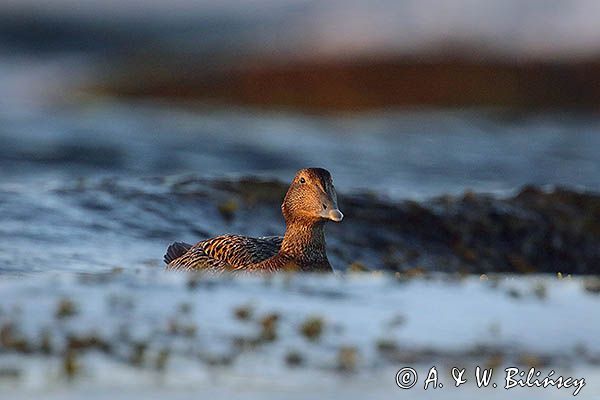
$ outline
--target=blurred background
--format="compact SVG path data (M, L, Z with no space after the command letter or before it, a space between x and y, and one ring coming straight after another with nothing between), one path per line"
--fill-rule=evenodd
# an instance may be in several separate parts
M286 179L302 165L322 165L332 170L342 189L365 188L402 198L421 198L444 193L458 193L468 188L493 192L512 190L523 184L563 184L599 189L598 127L600 38L597 17L600 7L596 1L390 1L199 1L83 1L55 0L43 3L25 0L0 3L1 165L6 176L71 174L70 167L77 166L75 174L104 172L154 175L194 171L203 174L264 173Z
M594 0L562 1L350 1L264 0L242 1L27 1L0 2L0 158L3 217L3 270L18 271L115 266L129 258L160 261L165 244L175 239L194 240L219 233L279 234L283 225L277 209L286 184L298 168L321 165L331 171L349 218L345 226L332 227L333 256L342 270L356 261L367 268L401 270L416 267L474 272L502 271L597 272L600 208L595 193L600 189L600 62L600 4ZM264 202L249 201L265 194L259 183L241 181L247 176L279 182ZM437 247L454 258L431 258ZM543 193L558 187L565 191L552 197ZM435 226L420 232L424 220ZM405 201L420 201L421 211ZM32 244L44 249L31 254ZM231 186L217 184L225 178Z
M216 398L366 398L386 398L404 393L394 386L394 373L404 365L417 366L420 374L437 364L446 383L450 367L521 365L588 380L579 398L597 398L600 393L600 320L593 318L600 304L600 11L598 0L278 0L47 0L0 0L0 391L11 398L189 398L200 393ZM328 168L334 177L344 222L327 226L328 258L339 275L214 280L163 272L162 256L168 244L177 240L192 242L224 233L282 235L281 200L295 171L308 165ZM473 386L446 391L411 390L413 398L563 399L572 397L572 390L479 390Z
M66 173L72 165L96 172L119 173L128 170L150 175L192 171L212 174L265 172L286 179L301 165L322 165L333 170L341 188L365 187L397 196L413 198L465 190L507 191L525 183L579 185L593 189L600 187L596 114L600 98L598 59L600 35L596 17L600 7L595 1L387 1L201 1L53 1L5 1L0 4L0 115L2 119L0 161L5 175Z

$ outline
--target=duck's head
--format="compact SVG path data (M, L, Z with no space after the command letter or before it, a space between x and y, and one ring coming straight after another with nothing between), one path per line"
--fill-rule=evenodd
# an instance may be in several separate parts
M338 209L337 196L330 173L326 170L321 168L306 168L298 171L291 184L288 190L282 205L282 212L286 221L301 220L315 221L324 220L331 220L339 223L343 218L343 213Z

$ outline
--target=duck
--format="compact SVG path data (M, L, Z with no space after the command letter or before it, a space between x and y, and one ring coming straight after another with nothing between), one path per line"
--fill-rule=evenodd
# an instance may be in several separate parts
M226 271L239 272L258 272L273 273L281 271L326 272L334 271L327 257L324 227L327 221L341 222L344 216L338 207L337 196L330 172L323 168L303 168L296 173L286 193L281 208L286 228L283 236L252 237L228 234L204 240L193 245L183 242L174 242L167 249L164 259L168 270L182 270L189 271L202 270L221 273Z

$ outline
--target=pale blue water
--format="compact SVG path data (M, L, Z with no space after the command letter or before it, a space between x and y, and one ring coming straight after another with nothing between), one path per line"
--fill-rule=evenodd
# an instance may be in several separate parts
M280 113L255 113L245 110L208 109L184 110L174 105L115 103L93 103L82 106L42 110L23 116L0 112L0 165L3 171L1 183L59 180L67 183L77 178L107 175L133 178L188 173L216 177L259 174L288 181L297 169L307 166L323 166L332 171L338 189L345 192L364 189L398 198L423 198L468 190L499 192L512 191L525 184L569 186L600 190L600 156L600 119L592 115L572 115L564 114L517 117L482 111L404 111L349 117L319 117Z

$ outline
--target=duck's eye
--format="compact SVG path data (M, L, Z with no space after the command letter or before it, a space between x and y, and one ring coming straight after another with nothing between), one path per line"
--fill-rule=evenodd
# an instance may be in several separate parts
M300 183L303 184L307 183L306 182L305 178L303 177L300 178Z

